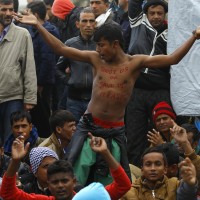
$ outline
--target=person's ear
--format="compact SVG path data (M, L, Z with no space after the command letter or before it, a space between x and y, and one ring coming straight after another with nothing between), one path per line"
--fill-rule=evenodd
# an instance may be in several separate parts
M34 14L37 19L40 19L38 14L36 13Z
M61 133L62 129L60 126L56 126L56 131L59 135Z
M78 21L76 21L76 26L79 30L80 26L80 22Z
M115 47L119 46L119 41L118 40L114 40L113 45Z
M196 142L193 142L192 148L195 149L198 145L198 141L194 141Z
M74 187L75 187L77 183L77 180L74 176L73 181Z
M168 166L164 166L164 175L168 174L167 173Z
M2 147L0 148L1 156L5 155L4 154L4 147Z
M34 124L30 123L30 131L32 131L33 125Z

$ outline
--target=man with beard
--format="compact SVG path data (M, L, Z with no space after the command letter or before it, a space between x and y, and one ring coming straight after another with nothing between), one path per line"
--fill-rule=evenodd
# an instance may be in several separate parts
M14 13L14 7L13 0L0 0L0 61L0 72L1 70L0 79L0 126L1 138L4 143L11 133L10 121L10 114L13 112L24 109L29 110L33 108L36 103L37 99L37 92L35 67L32 42L31 38L27 30L16 26L12 21L12 16Z

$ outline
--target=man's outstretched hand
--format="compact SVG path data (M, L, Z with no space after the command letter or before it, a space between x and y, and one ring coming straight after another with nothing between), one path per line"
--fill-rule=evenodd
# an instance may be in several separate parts
M195 185L197 181L196 176L196 171L195 167L189 158L185 158L180 164L179 162L180 173L183 180L185 182L190 185Z
M200 26L198 27L197 28L197 29L193 31L193 33L196 39L200 39Z
M27 12L23 12L23 14L20 14L14 13L14 19L18 22L25 24L33 25L37 25L38 21L36 17L34 15Z

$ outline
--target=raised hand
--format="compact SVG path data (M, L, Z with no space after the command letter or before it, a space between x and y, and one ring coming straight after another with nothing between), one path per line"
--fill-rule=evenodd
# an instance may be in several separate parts
M12 159L18 161L25 157L26 153L27 154L29 146L30 146L30 142L29 144L28 142L24 148L24 138L23 136L19 136L19 137L15 139L12 145Z
M38 21L36 17L34 15L27 12L23 12L23 14L20 14L14 13L14 19L19 22L22 23L32 25L37 25Z
M88 135L90 138L91 139L90 142L91 149L95 152L100 153L102 153L108 150L107 147L107 145L104 139L100 137L96 137L92 135L93 134L89 132Z
M193 33L196 39L200 39L200 26L198 27L197 28Z
M182 144L188 142L188 140L187 133L185 129L179 126L173 121L173 128L170 128L170 132L172 136L176 141L177 143L181 145Z
M159 145L164 143L163 139L159 132L157 132L154 128L151 133L151 131L148 131L147 138L148 136L148 141L151 142L152 145L155 146Z
M180 173L183 180L185 182L190 185L195 185L197 181L196 176L196 171L195 166L194 166L189 158L185 158L180 164L179 162Z

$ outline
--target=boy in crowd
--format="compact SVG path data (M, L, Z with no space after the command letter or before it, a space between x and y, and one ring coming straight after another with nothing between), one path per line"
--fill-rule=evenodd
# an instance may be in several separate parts
M17 111L12 113L10 117L10 122L12 131L12 135L9 137L4 146L4 150L5 154L11 155L11 150L12 144L15 139L20 136L23 136L25 141L25 143L30 143L30 150L34 147L38 146L44 139L40 138L38 135L37 129L33 126L30 113L27 111L23 110L21 111ZM28 156L24 158L24 161L29 164L29 160Z
M24 136L19 136L21 137L16 138L12 146L12 158L8 168L4 176L1 191L1 196L5 199L27 200L31 199L52 200L54 199L59 200L64 199L71 200L75 194L73 190L76 182L72 167L67 161L62 160L56 161L52 164L48 166L47 173L47 178L48 188L53 196L47 196L35 194L28 194L17 188L15 184L16 180L16 173L21 159L27 154L29 146L29 142L24 146ZM90 145L93 151L101 154L108 164L114 179L114 182L105 188L110 196L112 200L117 200L120 198L130 189L131 183L129 179L123 169L120 165L114 158L111 154L107 147L105 140L101 138L92 136L90 132L89 137L91 138ZM33 163L36 162L33 166L33 170L36 171L38 164L37 158Z
M49 120L51 131L53 132L50 137L44 140L39 146L42 147L47 147L51 149L56 152L60 159L62 159L67 151L67 148L72 136L76 129L75 117L73 116L71 112L64 110L57 110L51 115Z
M180 165L180 170L183 180L181 184L177 178L168 178L165 176L167 172L167 160L165 154L156 147L151 147L145 151L141 159L142 167L142 178L136 179L132 186L131 190L121 199L124 200L142 200L146 199L150 200L157 199L174 200L179 199L192 200L196 198L197 186L196 171L194 166L188 158L183 161Z

